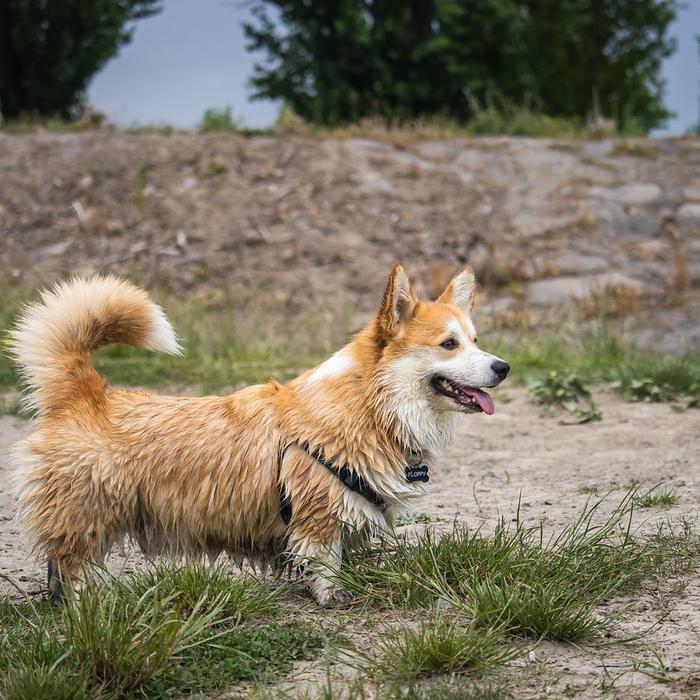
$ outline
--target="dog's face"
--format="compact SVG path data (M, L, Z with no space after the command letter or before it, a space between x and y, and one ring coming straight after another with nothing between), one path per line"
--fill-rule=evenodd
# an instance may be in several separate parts
M381 365L395 393L407 401L427 402L434 411L484 412L490 415L494 412L493 400L484 388L495 387L504 380L510 368L506 362L478 348L476 330L470 316L475 300L476 284L472 268L465 268L452 280L435 302L418 301L413 294L408 279L402 268L397 265L392 272L377 319L380 339L383 345Z

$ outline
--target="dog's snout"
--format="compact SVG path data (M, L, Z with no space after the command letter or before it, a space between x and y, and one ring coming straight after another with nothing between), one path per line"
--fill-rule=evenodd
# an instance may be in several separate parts
M508 363L501 360L496 360L491 364L491 368L498 377L500 382L505 379L510 369L510 365Z

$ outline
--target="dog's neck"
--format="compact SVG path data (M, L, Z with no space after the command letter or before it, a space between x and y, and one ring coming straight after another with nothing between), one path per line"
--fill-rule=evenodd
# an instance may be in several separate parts
M352 464L362 471L366 468L401 473L410 455L419 454L425 462L430 464L441 455L452 436L455 414L434 411L428 400L409 384L404 386L402 382L392 382L390 376L378 370L376 343L370 332L364 331L348 345L317 367L301 375L287 386L294 392L296 409L292 431L295 440L300 439L322 449L333 458Z

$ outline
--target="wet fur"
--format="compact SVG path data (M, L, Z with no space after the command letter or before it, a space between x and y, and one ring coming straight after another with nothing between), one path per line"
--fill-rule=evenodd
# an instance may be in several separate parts
M353 538L390 526L395 513L424 491L421 485L406 483L403 472L406 452L418 449L430 465L449 440L456 413L441 409L434 396L422 396L422 383L407 389L396 367L457 320L468 335L472 327L465 315L473 303L474 277L467 269L451 283L438 303L416 300L402 268L394 267L381 306L368 326L335 357L284 385L272 381L220 397L176 397L109 386L91 365L90 352L109 343L120 342L172 353L179 352L175 336L160 308L131 283L112 277L75 278L43 293L42 302L26 308L10 338L10 347L28 387L26 402L37 414L33 431L15 450L20 479L19 504L36 547L49 562L50 591L58 596L62 580L76 583L87 563L101 562L115 544L127 536L136 540L147 554L228 555L264 563L291 555L301 561L312 559L310 584L318 602L341 597L328 574L340 564L343 547ZM380 492L390 507L384 513L350 490L298 446L305 442L339 464L347 462ZM280 516L279 484L293 500L293 517L287 528Z

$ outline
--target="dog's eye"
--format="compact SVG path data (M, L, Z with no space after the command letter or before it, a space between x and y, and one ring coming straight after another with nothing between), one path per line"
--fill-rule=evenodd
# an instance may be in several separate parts
M441 347L447 350L454 350L458 348L459 344L454 338L449 338L441 343Z

